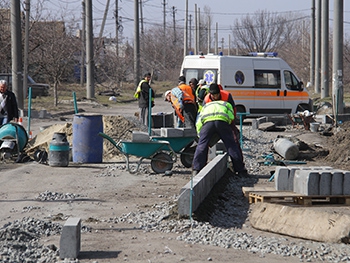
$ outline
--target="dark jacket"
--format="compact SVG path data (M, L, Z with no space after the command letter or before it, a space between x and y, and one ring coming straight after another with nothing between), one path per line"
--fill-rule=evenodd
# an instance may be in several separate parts
M18 120L19 112L16 97L14 93L12 91L6 90L6 92L4 93L7 97L6 102L7 114L8 118L8 122L9 122L15 118L17 118ZM3 111L2 114L4 113Z
M141 85L141 90L139 98L139 108L147 108L149 105L149 89L151 88L148 82L143 82ZM154 92L152 88L151 90L151 97L153 98L152 101L152 108L154 105Z

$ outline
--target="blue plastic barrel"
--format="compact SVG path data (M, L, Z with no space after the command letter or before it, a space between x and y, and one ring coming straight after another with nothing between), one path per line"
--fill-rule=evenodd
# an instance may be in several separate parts
M82 114L80 115L75 115L73 119L73 128L72 151L72 158L73 162L78 163L101 163L103 155L103 137L99 136L99 132L103 132L103 124L102 115L86 115Z

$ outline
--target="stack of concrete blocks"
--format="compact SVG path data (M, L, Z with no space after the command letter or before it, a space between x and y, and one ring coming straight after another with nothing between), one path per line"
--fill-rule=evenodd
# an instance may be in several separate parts
M150 141L150 137L148 133L140 131L133 131L132 134L132 142L146 142Z
M169 128L161 127L159 135L162 137L196 137L197 135L196 129L192 128Z
M280 166L276 168L275 175L275 189L281 191L292 191L299 194L309 196L325 196L346 195L350 195L350 171L335 170L331 167L326 166L322 167L288 167Z
M81 243L81 219L79 218L68 218L63 227L62 233L60 239L60 245L59 256L61 259L70 258L77 258L80 251Z

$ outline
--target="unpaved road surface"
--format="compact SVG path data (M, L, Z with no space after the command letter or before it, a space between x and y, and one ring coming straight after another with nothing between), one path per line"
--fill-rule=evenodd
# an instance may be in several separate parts
M191 170L182 167L180 163L174 165L172 177L153 173L147 161L141 168L141 173L131 174L125 171L125 161L120 155L112 159L106 160L98 164L82 164L70 163L68 167L53 167L35 162L17 164L10 162L0 164L0 200L1 204L0 225L27 217L43 220L48 220L63 225L69 217L79 217L82 221L81 251L77 260L71 262L162 262L166 263L179 262L267 262L299 262L303 260L296 256L289 256L271 253L255 253L247 249L237 249L218 246L186 242L178 238L191 228L180 227L177 232L173 220L178 220L171 210L166 212L164 217L156 218L156 221L161 221L163 225L161 230L156 224L145 227L140 225L133 214L145 215L150 214L161 207L167 207L163 204L175 205L180 189L190 180ZM249 227L249 205L246 198L240 209L245 215L246 221L237 225L237 232L243 232L257 238L261 236L297 244L303 241L289 237L282 237L275 234L262 232ZM106 115L121 115L132 118L137 110L137 104L133 102L116 108L97 108L85 106L86 112L99 113ZM32 128L34 135L40 132L40 127L70 121L73 115L68 115L60 119L32 119ZM275 167L264 167L257 176L258 180L250 181L249 186L256 184L272 186L273 182L268 181L270 172ZM40 237L41 244L59 248L60 234ZM337 164L335 160L327 162L324 158L320 161L316 158L311 163L326 165L334 164L342 168L347 168L342 160ZM153 111L166 112L171 112L169 105L164 103L160 98ZM66 198L51 200L49 194L57 197L60 193ZM165 231L164 227L168 221L171 228ZM188 219L180 219L185 221L183 225L188 225ZM272 138L278 134L271 134ZM300 133L306 132L300 129Z

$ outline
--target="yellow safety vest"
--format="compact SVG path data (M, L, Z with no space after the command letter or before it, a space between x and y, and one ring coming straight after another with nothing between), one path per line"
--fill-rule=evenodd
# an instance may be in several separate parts
M140 81L134 94L134 96L137 100L139 98L141 91L141 85L145 82L147 82L147 80L143 79L145 80L142 80Z
M208 103L203 106L201 111L197 119L196 125L197 133L199 134L202 127L206 122L220 120L228 123L229 125L234 119L234 114L233 109L231 104L225 101L214 101Z

